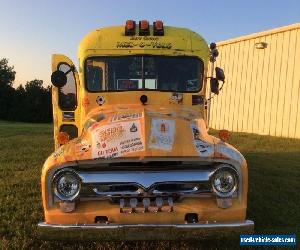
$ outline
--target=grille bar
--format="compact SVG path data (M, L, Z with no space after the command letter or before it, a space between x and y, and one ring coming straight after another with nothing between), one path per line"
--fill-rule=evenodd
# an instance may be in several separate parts
M82 188L80 198L89 197L150 197L175 195L176 196L194 195L202 193L210 193L211 189L209 179L212 172L210 171L187 171L148 171L132 172L128 171L110 172L79 172L79 175L82 181Z
M136 183L145 189L149 189L154 183L182 182L190 182L209 181L210 176L213 171L190 171L185 171L136 171L132 172L128 171L101 172L79 172L79 175L83 183L108 183L106 184L117 183L122 184L129 183Z

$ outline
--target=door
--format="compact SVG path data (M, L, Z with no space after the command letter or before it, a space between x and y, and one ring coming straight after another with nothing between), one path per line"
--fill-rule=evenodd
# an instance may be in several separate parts
M54 137L55 149L64 144L69 140L73 139L78 137L78 133L80 125L80 121L79 117L80 113L79 96L79 78L75 66L71 60L66 56L59 54L53 54L52 57L52 72L59 70L65 73L67 79L66 83L63 87L59 88L52 85L52 97L53 115L54 133Z

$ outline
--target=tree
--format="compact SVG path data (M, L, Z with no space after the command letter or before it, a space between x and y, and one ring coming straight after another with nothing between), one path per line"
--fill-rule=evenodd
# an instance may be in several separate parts
M5 85L8 86L12 86L14 79L15 81L15 76L16 72L14 71L14 67L8 65L8 59L4 58L0 60L0 84L1 86Z
M8 65L8 60L4 58L0 60L0 119L13 120L17 121L32 122L52 122L51 87L43 88L43 81L37 79L27 82L24 88L21 84L16 90L12 87L15 77L16 72L14 71L14 67Z
M43 81L41 80L36 79L31 81L30 81L25 84L25 95L23 109L24 107L24 112L27 114L25 119L23 120L30 122L50 122L52 119L51 93L51 89L50 87L44 88L43 85Z
M14 95L14 88L12 87L13 81L14 81L16 72L14 71L14 67L8 65L8 59L4 58L0 60L0 119L5 119L9 118L10 114L12 111L13 103L12 103Z

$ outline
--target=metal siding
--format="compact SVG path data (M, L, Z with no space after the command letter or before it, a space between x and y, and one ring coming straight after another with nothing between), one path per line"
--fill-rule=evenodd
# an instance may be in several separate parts
M294 24L283 28L260 33L218 43L218 47L220 55L217 61L216 66L223 68L226 75L226 81L223 88L218 96L214 96L211 103L210 118L210 126L217 129L227 129L233 131L245 132L279 136L294 138L300 138L300 45L300 24ZM269 45L264 49L256 49L255 44L260 42L265 42Z
M300 45L299 47L300 39L300 31L298 28L297 33L297 40L296 44L297 46L295 52L295 56L296 60L294 66L295 64L294 75L293 83L295 86L295 98L293 103L291 104L296 106L296 110L295 114L297 114L294 124L294 137L296 138L300 138L300 93Z

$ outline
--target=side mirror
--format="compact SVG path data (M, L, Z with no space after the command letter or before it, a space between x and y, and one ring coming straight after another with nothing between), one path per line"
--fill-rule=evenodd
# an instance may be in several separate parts
M54 86L58 88L61 88L66 85L67 81L67 77L65 73L63 71L57 70L55 71L51 74L51 81Z
M215 68L216 75L216 79L223 82L225 81L225 75L223 69L222 69L218 67Z
M211 92L216 94L217 96L219 93L219 83L217 79L215 78L211 78L210 81Z

